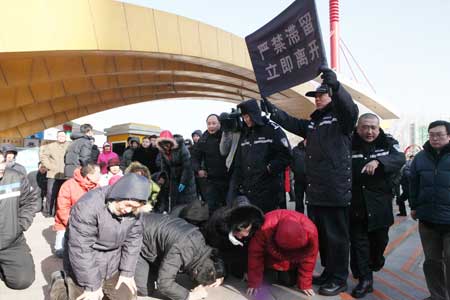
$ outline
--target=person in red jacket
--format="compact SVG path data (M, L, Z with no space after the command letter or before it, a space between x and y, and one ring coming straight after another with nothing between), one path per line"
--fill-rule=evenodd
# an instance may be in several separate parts
M268 283L275 283L288 286L292 286L296 283L301 292L308 296L313 296L314 292L312 288L312 277L319 249L318 244L318 235L316 227L308 217L295 211L282 209L278 209L265 214L265 220L263 226L256 233L250 242L248 256L248 287L247 294L252 295L257 293L262 283L264 277Z
M64 246L64 237L69 218L70 211L73 205L87 192L97 187L100 179L100 166L90 163L82 167L75 169L73 178L69 179L62 185L57 198L57 204L54 229L56 231L55 248L55 253L58 257L62 257Z

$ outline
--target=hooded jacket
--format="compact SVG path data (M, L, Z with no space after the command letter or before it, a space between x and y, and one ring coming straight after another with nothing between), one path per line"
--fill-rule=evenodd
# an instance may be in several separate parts
M258 207L251 205L248 199L244 196L239 196L234 201L231 206L223 207L215 211L206 224L204 228L204 235L206 240L209 245L215 248L219 251L219 255L224 259L225 263L231 263L237 261L239 261L245 264L247 260L247 255L248 243L251 237L260 227L264 221L264 214ZM237 226L247 222L252 225L251 231L248 237L240 241L244 246L233 245L229 238L229 233L236 229Z
M132 137L129 141L128 147L126 149L123 153L122 155L121 162L120 166L123 172L127 167L128 167L133 160L133 157L135 149L131 148L131 146L130 146L132 142L136 142L138 144L140 143L139 139L135 137Z
M25 175L15 170L6 168L4 172L3 178L0 179L0 250L6 249L17 240L23 236L23 234L31 225L38 207L38 195L34 192L33 192Z
M289 164L291 160L291 151L289 143L286 136L280 127L276 124L262 117L260 109L255 99L251 99L238 105L242 114L249 114L255 124L253 127L245 127L241 133L239 144L234 162L233 178L237 186L241 188L241 192L248 196L251 199L261 198L260 195L264 193L276 194L280 188L280 176ZM279 203L274 197L275 207Z
M192 163L194 171L197 174L201 170L205 170L207 173L207 178L210 180L228 181L228 173L226 165L226 157L221 155L219 148L220 142L223 133L219 130L213 134L211 134L207 131L205 131L196 145L192 150Z
M101 287L103 281L108 279L118 272L122 275L128 277L134 276L136 264L142 245L142 223L139 215L117 216L111 213L107 205L108 200L121 199L137 199L141 201L146 201L149 195L149 183L146 178L135 174L129 174L122 177L115 185L92 190L82 196L71 209L68 228L66 232L67 252L65 256L65 268L78 285L89 291L95 291ZM144 206L139 211L145 211L150 207Z
M108 172L108 162L112 159L119 159L119 157L116 153L111 150L107 152L103 149L100 155L98 156L97 163L100 166L101 170L101 174L107 174Z
M183 300L187 299L190 292L175 281L177 275L180 271L184 271L192 275L198 266L206 259L210 257L212 249L206 245L205 240L198 227L191 224L180 218L176 218L171 216L158 214L148 214L143 217L144 229L141 256L148 261L159 266L157 283L158 289L161 293L173 300Z
M97 187L98 185L94 183L86 181L82 176L79 167L74 172L74 177L64 182L60 189L57 199L55 221L54 230L57 231L61 230L65 230L68 224L69 216L71 207L87 192Z
M349 207L351 200L352 175L351 164L351 138L358 116L358 108L347 91L340 84L337 90L333 91L332 100L325 108L312 112L310 120L298 119L289 115L269 102L272 112L270 118L288 131L307 139L306 155L307 189L306 204L317 206L340 207Z
M442 148L439 154L433 149L428 140L423 147L425 149L419 152L412 161L410 171L410 189L409 202L412 210L416 210L416 215L419 220L433 224L437 224L450 225L450 143Z
M86 135L79 133L73 133L71 136L72 142L67 149L64 160L65 164L64 170L64 174L66 178L71 178L76 168L80 166L84 166L91 162L92 162L91 154L92 148L92 138Z
M47 178L63 179L65 178L64 173L64 158L67 150L71 142L60 143L56 141L47 145L40 146L40 160L43 165L47 168Z
M161 154L161 171L167 174L169 179L169 191L172 201L172 205L183 204L188 203L197 198L194 173L192 167L190 154L183 142L183 139L175 140L169 131L166 137L162 131L160 136L157 140L157 146ZM166 153L161 144L164 142L169 142L173 145L170 153ZM182 192L178 192L178 188L179 184L183 184L185 188Z
M312 277L316 262L319 249L318 240L318 234L315 225L304 215L295 211L281 209L266 213L264 223L260 230L256 232L254 236L250 242L248 256L248 286L251 288L257 288L261 286L263 278L264 269L268 268L280 271L287 271L297 267L298 272L297 283L298 288L303 290L312 288Z
M379 135L373 142L369 143L363 140L356 132L353 137L352 148L353 183L351 204L350 211L350 221L358 223L368 223L368 232L378 229L385 228L393 224L394 221L392 203L393 197L393 186L392 179L398 173L405 162L405 157L403 153L399 152L399 144L392 136L385 134L381 128ZM373 160L377 160L379 163L374 175L361 174L361 172L365 165Z

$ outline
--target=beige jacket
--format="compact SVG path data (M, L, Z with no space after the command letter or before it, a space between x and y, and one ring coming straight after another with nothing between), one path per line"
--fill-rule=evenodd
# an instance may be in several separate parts
M40 148L40 160L43 165L48 169L47 174L47 178L63 179L65 178L64 173L64 157L67 149L70 143L66 141L66 142L62 144L55 142L45 145Z

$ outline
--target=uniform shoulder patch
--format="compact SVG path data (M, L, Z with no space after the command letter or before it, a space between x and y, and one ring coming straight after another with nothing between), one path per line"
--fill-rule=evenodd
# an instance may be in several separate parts
M270 120L269 123L274 129L276 129L281 128L279 127L281 126L276 123Z

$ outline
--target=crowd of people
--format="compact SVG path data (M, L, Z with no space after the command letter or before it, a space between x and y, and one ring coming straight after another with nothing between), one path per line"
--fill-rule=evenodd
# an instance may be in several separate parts
M306 296L314 295L313 285L318 286L318 294L331 297L345 291L350 269L358 283L351 293L354 298L362 298L373 290L373 274L385 266L384 251L389 241L388 231L394 221L393 198L400 207L399 215L407 215L405 200L409 201L412 218L419 220L419 231L425 255L424 272L432 300L449 299L450 275L450 123L436 120L429 125L429 140L419 154L406 160L397 140L380 128L380 119L373 113L359 114L358 107L330 69L322 68L322 85L305 95L315 99L316 109L308 120L293 117L266 99L243 101L233 113L211 114L206 118L207 131L194 130L190 140L164 129L158 136L129 137L125 151L120 155L114 153L112 144L104 142L101 153L94 147L92 126L84 123L68 142L64 132L58 132L57 141L41 147L39 169L27 175L24 167L14 161L18 150L10 144L0 148L0 277L10 289L26 289L34 280L34 262L23 232L29 228L37 211L55 219L55 254L64 261L64 269L52 274L50 299L90 300L107 299L136 299L136 295L147 296L161 295L176 300L204 299L207 295L206 287L218 287L228 275L245 279L248 285L247 294L258 296L264 283L274 283L297 288ZM284 130L300 136L304 139L292 149ZM323 272L319 275L313 275L319 253ZM286 209L287 193L295 205L295 210Z

